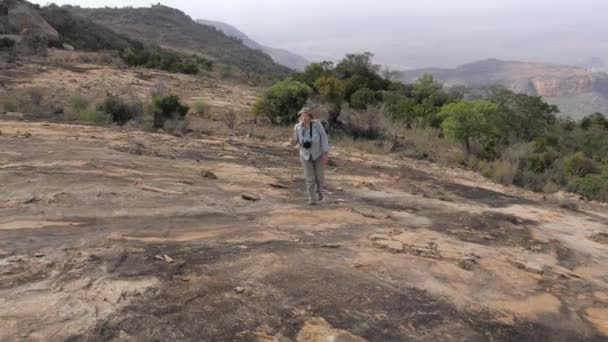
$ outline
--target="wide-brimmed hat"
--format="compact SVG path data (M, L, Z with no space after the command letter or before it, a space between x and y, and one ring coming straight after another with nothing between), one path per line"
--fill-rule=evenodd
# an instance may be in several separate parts
M298 113L298 116L301 116L303 114L307 114L312 117L312 108L304 106Z

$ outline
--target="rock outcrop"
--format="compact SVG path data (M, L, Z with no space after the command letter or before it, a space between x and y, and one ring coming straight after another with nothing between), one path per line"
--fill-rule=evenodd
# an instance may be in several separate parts
M0 34L22 34L26 32L35 32L44 36L47 41L56 41L59 37L58 32L50 25L46 22L38 12L35 6L23 0L2 0L0 3Z

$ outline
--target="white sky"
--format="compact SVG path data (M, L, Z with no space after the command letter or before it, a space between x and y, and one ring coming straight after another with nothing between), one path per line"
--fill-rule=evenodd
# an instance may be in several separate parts
M608 59L608 26L604 23L608 10L608 0L378 0L374 1L344 0L308 0L304 1L286 0L208 0L202 1L164 0L162 4L180 9L195 19L201 18L226 22L236 27L260 43L271 46L285 48L314 60L324 57L339 58L348 52L370 51L376 54L376 63L420 67L429 66L452 66L490 57L575 64L591 56L599 56ZM139 0L120 1L116 0L62 0L55 3L78 5L84 7L149 6L154 2ZM48 1L33 1L44 6Z

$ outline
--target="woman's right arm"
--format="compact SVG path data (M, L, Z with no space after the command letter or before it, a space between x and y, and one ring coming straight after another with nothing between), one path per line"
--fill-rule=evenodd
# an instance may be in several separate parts
M290 140L290 144L292 145L299 144L299 136L297 130L297 126L295 126L294 129L294 131Z

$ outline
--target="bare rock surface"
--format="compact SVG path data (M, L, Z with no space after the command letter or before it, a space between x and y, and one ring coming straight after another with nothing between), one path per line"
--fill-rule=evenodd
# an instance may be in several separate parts
M132 130L2 119L0 127L0 340L85 340L340 341L605 341L608 337L608 211L604 205L580 202L578 212L560 208L525 190L497 186L472 173L404 159L333 150L339 169L325 174L332 187L341 189L341 201L308 207L301 175L290 181L290 151L272 141L208 135L182 138ZM259 195L263 200L252 202L241 199L242 193ZM201 178L201 170L212 170L218 179ZM243 150L252 156L242 159Z

